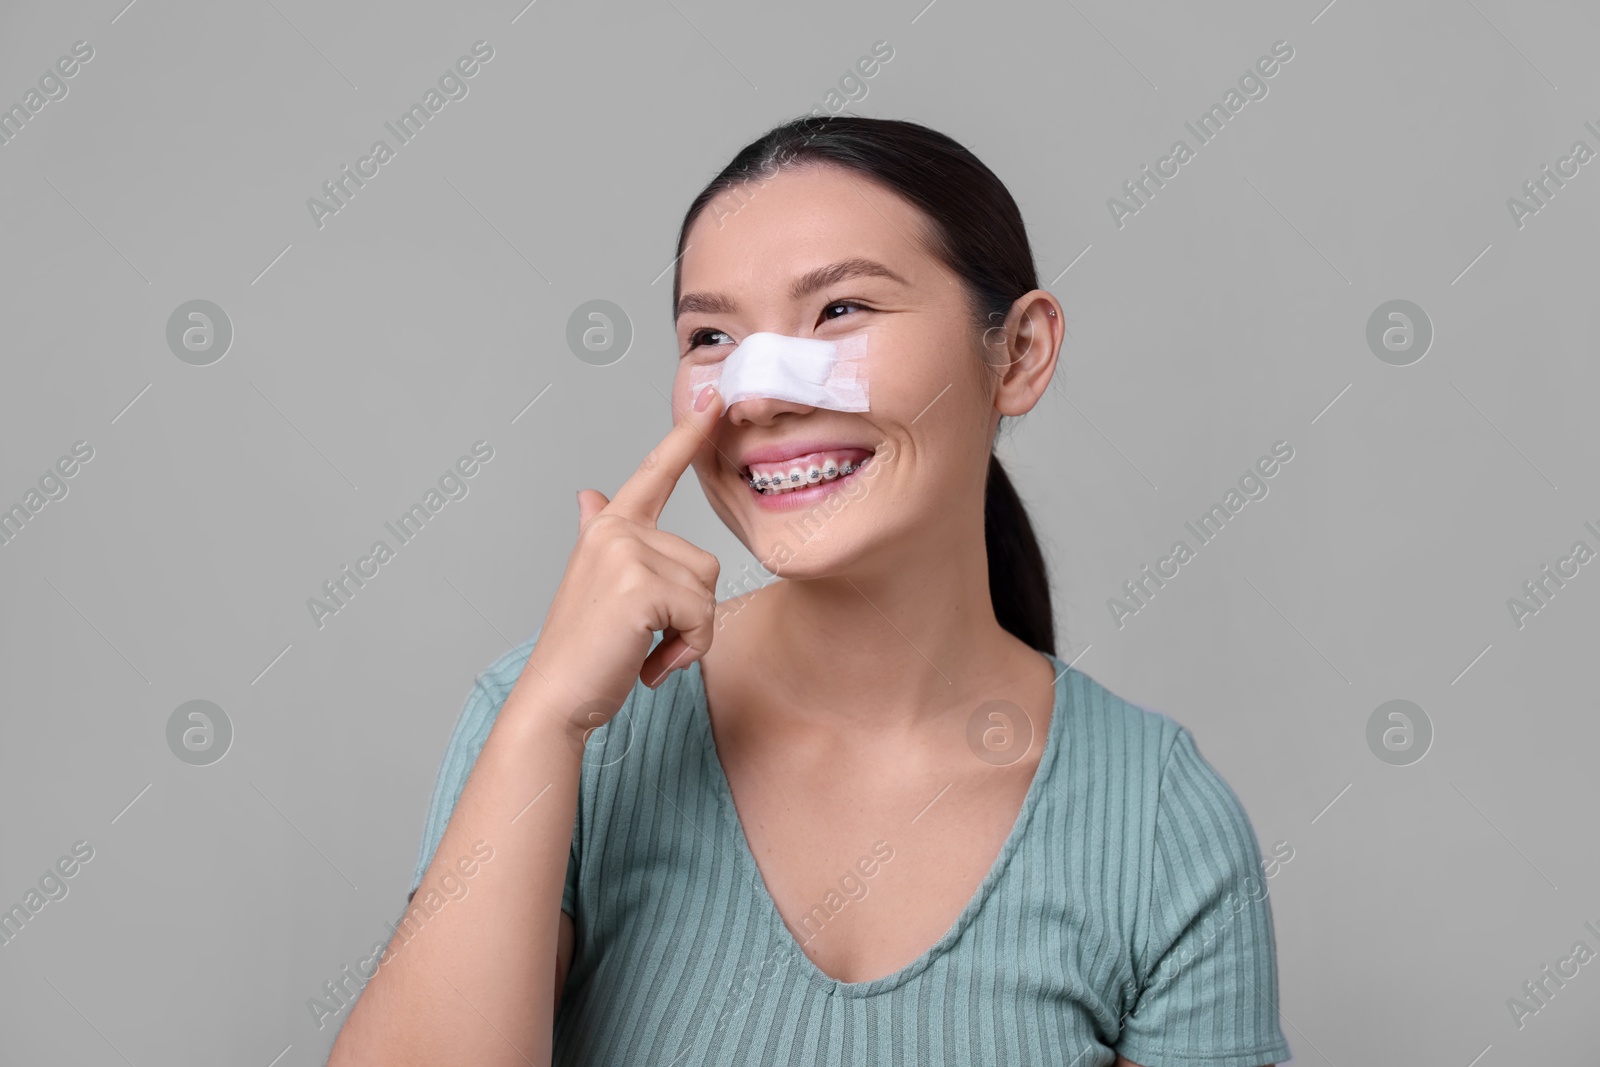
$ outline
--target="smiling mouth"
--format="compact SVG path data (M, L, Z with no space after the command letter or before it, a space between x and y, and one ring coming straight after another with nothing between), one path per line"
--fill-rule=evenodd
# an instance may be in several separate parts
M820 485L840 482L853 476L872 460L874 454L868 450L852 450L854 458L817 453L787 462L774 464L755 464L740 471L741 475L752 490L763 496L781 496L802 491Z

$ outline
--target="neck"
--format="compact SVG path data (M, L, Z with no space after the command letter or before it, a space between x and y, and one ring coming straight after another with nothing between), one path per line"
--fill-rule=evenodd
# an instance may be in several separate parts
M949 545L895 546L886 559L859 561L846 572L810 579L781 579L754 594L748 605L727 621L727 629L740 631L731 643L766 690L781 694L796 713L821 720L841 719L860 724L864 708L871 711L874 724L912 726L986 699L1022 657L1039 655L998 625L992 606L980 518L978 532L957 552Z

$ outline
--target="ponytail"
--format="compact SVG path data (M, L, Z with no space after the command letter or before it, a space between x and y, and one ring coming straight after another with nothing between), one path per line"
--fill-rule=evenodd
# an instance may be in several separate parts
M998 621L1003 628L1038 651L1055 654L1055 636L1048 575L1045 562L1024 505L996 455L991 455L985 491L985 540L991 601Z

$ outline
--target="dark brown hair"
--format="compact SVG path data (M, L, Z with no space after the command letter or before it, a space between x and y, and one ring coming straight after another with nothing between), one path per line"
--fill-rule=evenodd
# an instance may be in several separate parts
M688 231L701 212L725 191L755 190L785 167L800 164L827 164L857 172L893 191L921 210L926 220L923 236L931 253L964 280L976 333L1004 322L1014 300L1039 286L1031 250L1019 208L1002 182L966 148L948 136L909 121L840 115L801 117L779 125L741 149L690 205L679 233L672 299L674 310L680 297L681 263ZM1055 654L1054 623L1046 564L1023 504L997 458L991 453L985 492L985 538L991 603L1001 626L1033 648Z

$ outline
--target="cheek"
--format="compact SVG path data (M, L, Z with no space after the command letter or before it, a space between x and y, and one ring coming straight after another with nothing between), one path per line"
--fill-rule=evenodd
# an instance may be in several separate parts
M694 398L691 380L691 369L695 364L684 360L679 365L673 384L671 399L674 410L674 420L691 411Z
M709 501L714 502L716 498L723 490L721 486L721 472L715 452L708 448L698 452L692 461L698 483Z
M702 389L708 382L713 383L717 380L715 375L709 375L705 368L710 365L709 361L693 359L680 360L673 384L672 401L676 411L680 414L690 412L696 395L695 380L700 380Z
M873 336L867 363L867 372L872 411L885 414L905 412L907 418L913 417L943 392L936 408L942 408L955 398L950 394L970 390L974 377L971 363L981 358L967 346L933 330L920 330L901 336L893 336L884 331Z
M969 389L966 379L954 376L941 367L930 366L927 362L917 365L908 360L897 363L885 359L870 369L869 384L870 407L867 416L891 424L899 424L913 431L927 429L921 420L913 427L908 425L927 409L926 418L945 417L947 409L958 393Z

